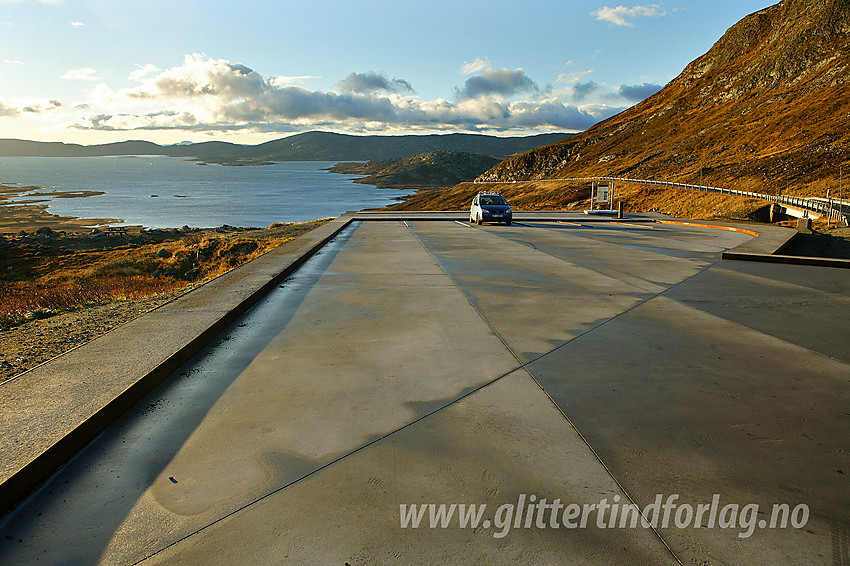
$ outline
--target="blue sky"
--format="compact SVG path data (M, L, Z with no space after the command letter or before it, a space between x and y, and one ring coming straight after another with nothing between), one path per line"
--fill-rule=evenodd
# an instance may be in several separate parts
M502 135L581 130L639 101L678 75L687 63L704 53L732 25L746 15L774 3L768 0L682 0L624 3L601 0L446 1L230 0L0 0L0 137L91 143L143 139L164 143L217 139L251 144L313 129L352 133L475 132Z

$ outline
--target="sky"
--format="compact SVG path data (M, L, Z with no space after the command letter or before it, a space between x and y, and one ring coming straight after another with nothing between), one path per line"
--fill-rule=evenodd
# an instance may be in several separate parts
M217 140L254 144L313 129L355 134L481 133L500 136L580 131L648 97L678 75L688 63L703 54L738 20L775 2L768 0L675 0L624 4L602 0L166 0L0 0L0 137L93 144L141 138L163 144Z

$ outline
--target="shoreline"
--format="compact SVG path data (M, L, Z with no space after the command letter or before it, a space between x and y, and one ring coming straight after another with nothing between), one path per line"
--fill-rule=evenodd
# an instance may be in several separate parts
M56 232L72 234L90 233L95 228L103 229L108 226L117 224L135 234L146 227L141 224L124 224L127 219L114 217L81 217L51 212L51 201L59 199L84 198L106 194L107 190L87 190L46 188L38 185L25 185L12 179L3 179L0 183L0 235L17 235L24 231L30 234L41 228L47 227ZM267 223L240 223L240 227L262 229L271 224L309 222L339 215L348 211L380 209L397 204L402 199L412 195L395 195L383 204L350 203L345 207L339 207L338 213L316 210L316 216L279 220L274 218ZM166 222L164 227L157 224L154 228L171 229L190 223L185 221ZM222 167L231 167L237 164L206 162L182 159L200 165L218 165ZM320 170L335 177L340 174L330 169L341 162L329 161L332 166ZM280 162L242 163L237 165L272 165ZM192 225L202 229L219 227L219 224ZM386 188L372 183L361 183L377 190ZM174 194L174 198L188 198L186 194ZM360 179L349 179L350 187ZM139 156L111 156L128 159ZM121 211L100 210L107 214ZM154 156L169 159L175 158L164 156Z
M43 227L48 227L55 231L75 232L88 231L95 228L123 222L123 219L109 218L82 218L55 214L48 211L49 205L40 203L45 199L36 200L18 204L7 202L12 198L33 190L44 191L43 187L0 185L0 234L17 234L22 231L31 233ZM32 197L52 196L56 198L83 198L101 193L97 191L54 191L47 193L33 193Z

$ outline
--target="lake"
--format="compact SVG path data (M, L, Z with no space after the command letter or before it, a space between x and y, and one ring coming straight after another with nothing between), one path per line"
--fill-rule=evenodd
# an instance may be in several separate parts
M394 198L411 193L392 189L379 189L371 185L352 183L358 175L342 175L324 171L336 162L284 162L261 166L236 166L202 165L180 158L139 156L128 157L55 158L47 157L0 157L0 183L15 186L37 186L56 191L101 191L105 194L79 198L38 197L45 199L51 213L84 218L120 218L128 225L141 225L151 228L190 226L195 227L213 227L225 224L246 227L264 227L275 222L297 222L339 215L345 212L385 206L392 203ZM25 193L10 202L29 200Z

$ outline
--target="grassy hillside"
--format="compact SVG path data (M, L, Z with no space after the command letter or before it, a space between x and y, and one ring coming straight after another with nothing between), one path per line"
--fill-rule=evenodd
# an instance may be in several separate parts
M751 15L732 27L706 54L695 61L661 91L636 106L566 141L534 150L505 161L480 178L484 180L517 180L604 175L695 182L770 193L783 189L786 194L825 195L827 187L837 191L840 166L850 173L850 30L850 0L786 0Z
M577 177L610 176L697 183L760 192L811 196L840 195L839 171L850 176L850 0L786 0L751 15L734 25L707 53L693 62L661 91L632 108L562 142L539 148L505 160L479 177L479 181L524 183L485 186L501 191L521 208L586 207L590 185L532 181ZM656 189L625 184L618 188L619 198L634 210L657 210L679 215L752 217L764 203L747 199L711 196L684 190ZM444 191L418 194L396 208L466 208L477 187L462 185Z

